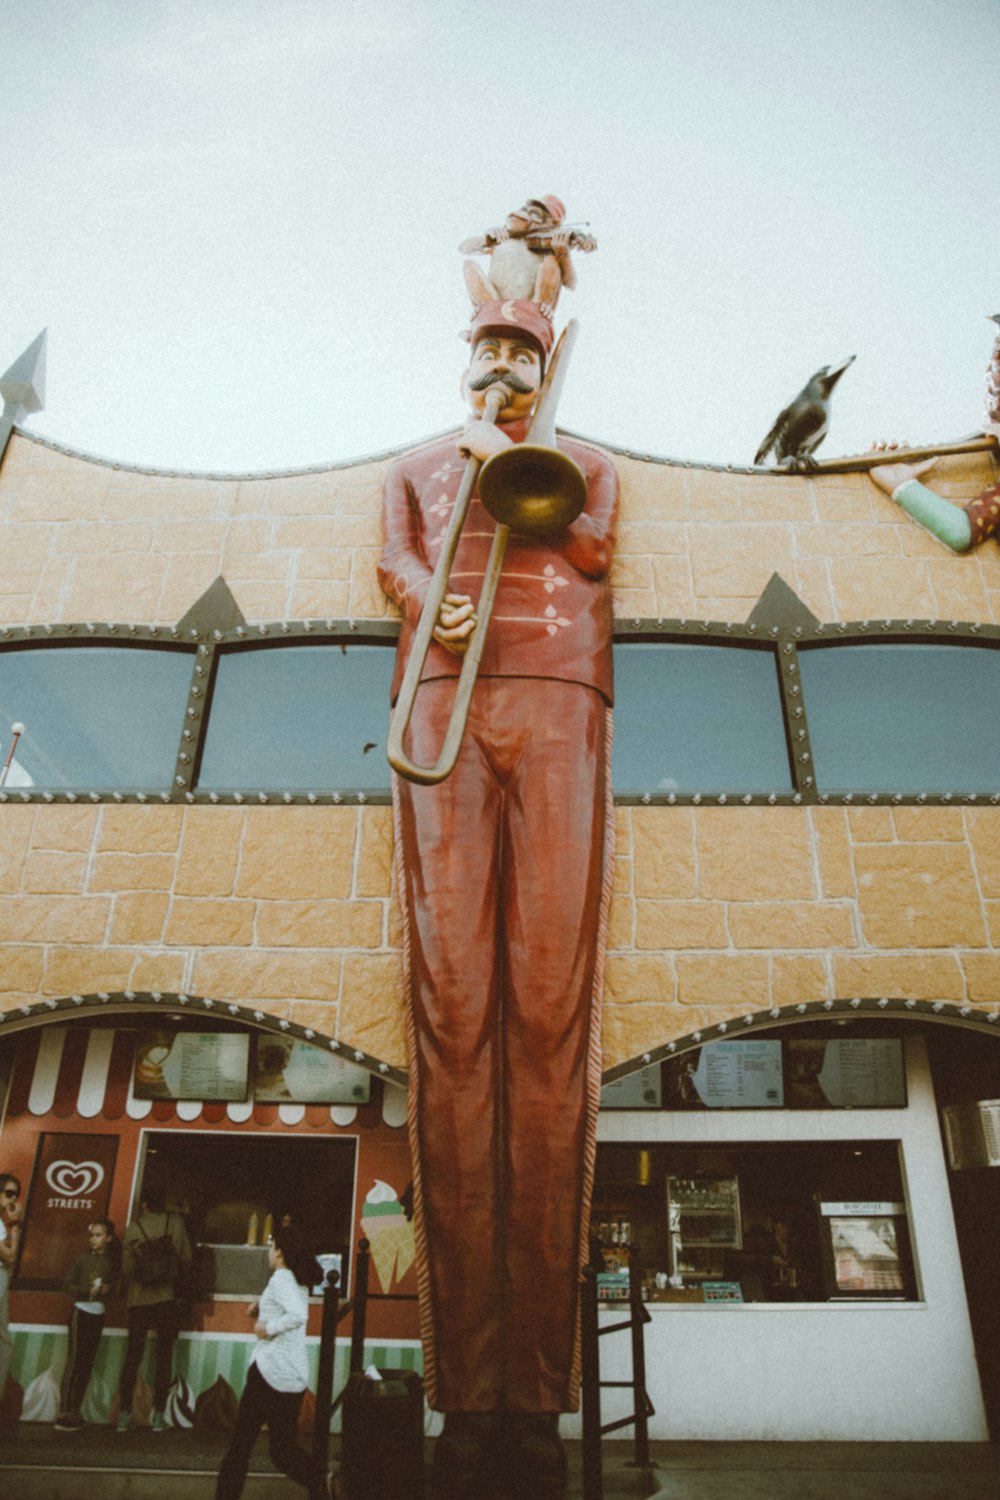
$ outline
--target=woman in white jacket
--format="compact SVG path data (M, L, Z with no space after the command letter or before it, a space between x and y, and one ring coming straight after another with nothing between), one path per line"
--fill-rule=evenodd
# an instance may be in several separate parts
M278 1227L269 1250L270 1278L260 1298L254 1330L256 1339L230 1445L219 1470L214 1500L239 1500L245 1482L250 1454L264 1423L268 1424L270 1457L277 1468L306 1489L311 1500L330 1500L325 1473L297 1442L297 1421L301 1400L308 1383L306 1340L309 1287L322 1279L320 1268L295 1227Z

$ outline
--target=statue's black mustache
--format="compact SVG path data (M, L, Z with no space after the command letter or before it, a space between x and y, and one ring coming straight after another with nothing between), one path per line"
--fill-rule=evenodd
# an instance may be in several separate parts
M512 372L503 373L495 371L490 371L476 379L468 381L468 388L473 391L482 391L495 384L501 383L514 393L521 394L532 394L535 388Z

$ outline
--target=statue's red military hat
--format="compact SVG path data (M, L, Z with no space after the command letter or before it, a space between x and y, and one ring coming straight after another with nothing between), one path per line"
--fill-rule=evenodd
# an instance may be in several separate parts
M537 303L529 300L509 300L484 303L478 307L470 325L468 339L474 345L479 337L487 333L495 333L510 338L516 330L530 337L540 348L546 357L551 351L554 340L554 333L551 320L545 316Z
M566 210L565 206L559 198L554 195L548 195L538 200L547 209L553 221L557 225L561 224L565 218Z

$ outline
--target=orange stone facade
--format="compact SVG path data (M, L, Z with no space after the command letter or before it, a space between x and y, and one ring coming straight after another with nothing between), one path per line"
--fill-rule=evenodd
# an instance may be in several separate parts
M258 1007L400 1068L405 1065L390 809L386 806L237 806L52 803L37 795L0 806L0 1008L108 990L180 992ZM941 1000L990 1011L1000 1005L1000 807L978 806L621 806L604 1009L605 1066L611 1069L691 1032L752 1011L855 996ZM163 476L89 460L14 432L0 471L0 625L17 627L91 621L175 625L221 573L248 621L385 619L390 611L376 581L381 488L388 457L298 474L246 478ZM622 523L613 577L618 614L744 623L776 571L821 622L913 618L1000 624L1000 548L993 542L956 557L907 519L864 475L827 473L812 478L726 471L611 452L622 482ZM979 454L940 461L933 486L949 499L969 499L1000 479L996 460Z

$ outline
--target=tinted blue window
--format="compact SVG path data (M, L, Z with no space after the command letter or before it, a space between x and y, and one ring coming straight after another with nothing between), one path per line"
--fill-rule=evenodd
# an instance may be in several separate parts
M774 655L770 650L694 644L622 643L615 645L615 725L612 780L616 793L687 793L790 791L792 783L781 709L778 673Z
M25 726L8 779L10 788L33 786L46 789L170 790L193 666L192 652L150 648L75 646L0 651L0 742L6 759L12 723L21 721Z
M362 644L309 646L282 646L223 652L219 658L206 743L197 785L213 789L254 788L295 791L351 789L387 790L391 782L386 756L390 685L395 654L395 641L385 647Z
M818 786L821 791L990 791L1000 789L1000 650L974 645L865 645L799 649L800 670Z

